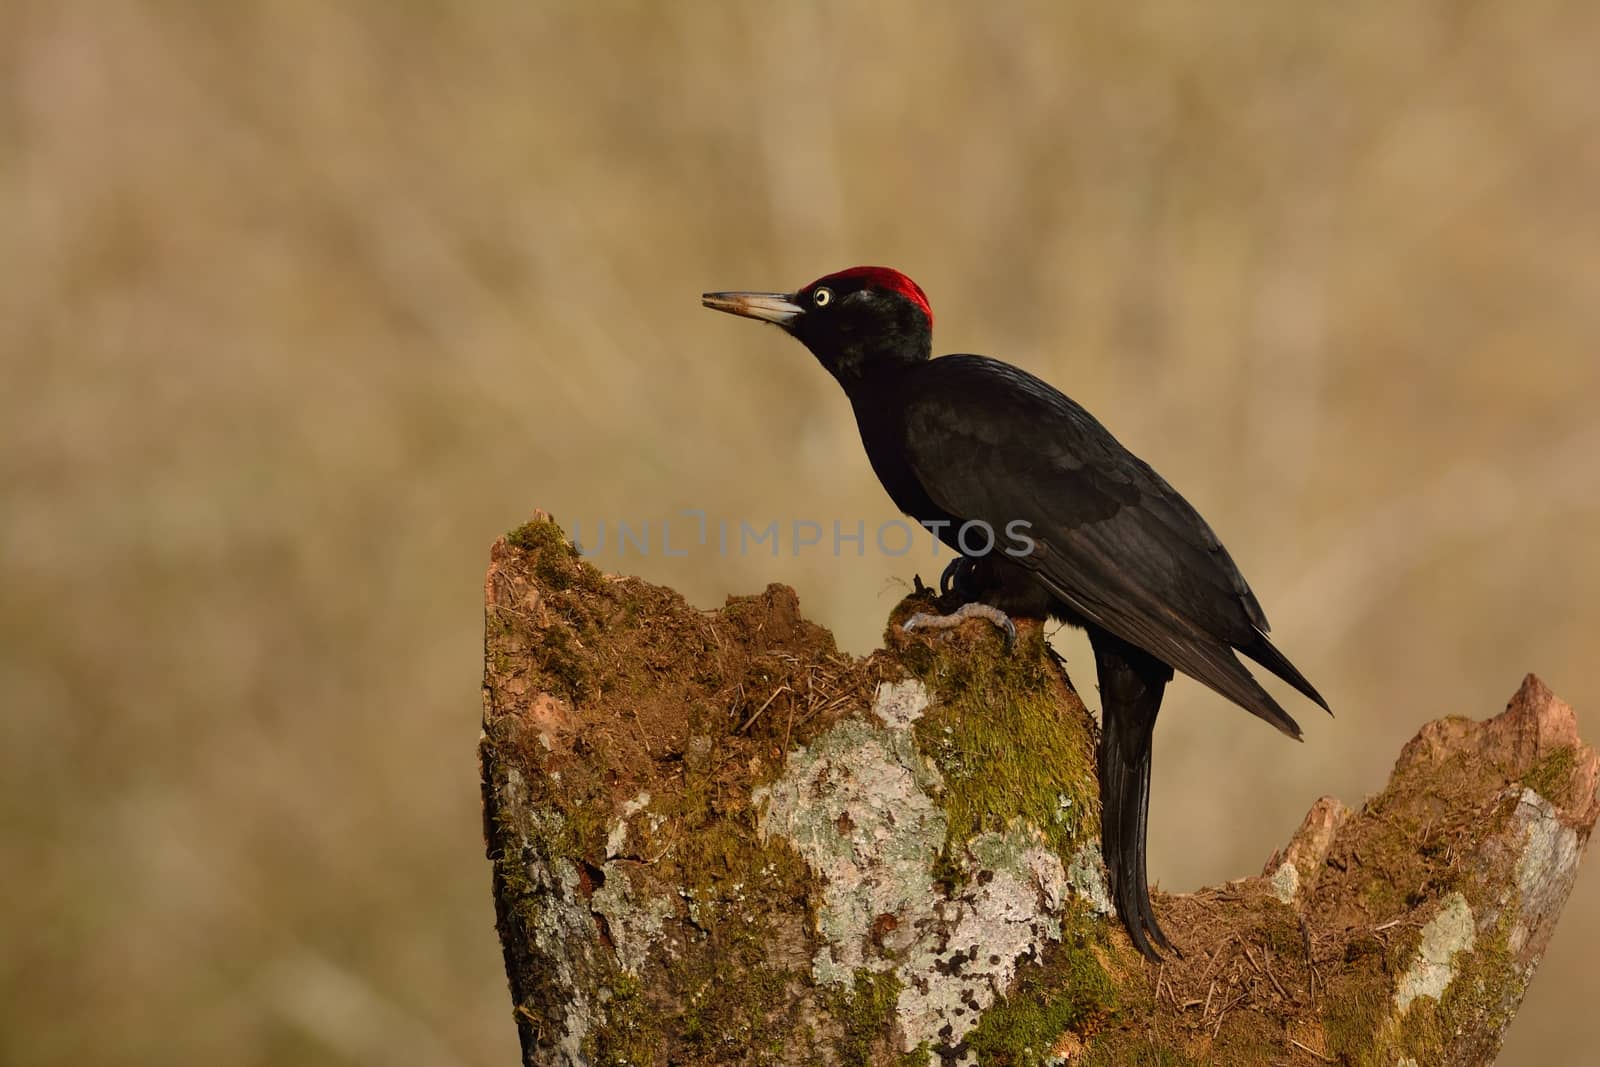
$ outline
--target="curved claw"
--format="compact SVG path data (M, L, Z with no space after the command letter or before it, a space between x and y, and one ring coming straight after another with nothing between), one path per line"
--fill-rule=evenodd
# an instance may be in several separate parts
M979 617L987 619L1002 630L1006 647L1008 651L1016 645L1018 635L1015 625L1007 614L992 606L974 602L962 606L956 614L966 617Z
M962 567L967 561L964 556L957 556L948 564L942 573L939 582L940 596L949 596L959 578Z

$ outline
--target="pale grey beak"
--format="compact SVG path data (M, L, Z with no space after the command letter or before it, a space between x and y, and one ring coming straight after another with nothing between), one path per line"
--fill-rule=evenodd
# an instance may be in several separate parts
M791 294L754 292L717 292L702 294L702 304L707 307L732 314L786 326L803 312L803 308L792 302Z

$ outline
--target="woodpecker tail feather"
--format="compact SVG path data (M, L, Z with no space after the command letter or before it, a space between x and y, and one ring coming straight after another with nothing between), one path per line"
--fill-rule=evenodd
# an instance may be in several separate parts
M1171 668L1121 639L1093 627L1089 632L1096 659L1103 709L1098 761L1102 810L1102 849L1110 878L1113 902L1137 950L1156 962L1161 958L1151 944L1176 952L1156 921L1149 896L1146 868L1147 817L1152 757L1152 734L1164 690L1173 673Z
M1258 634L1256 640L1250 644L1236 646L1238 650L1287 683L1299 692L1331 714L1331 709L1328 703L1298 669L1271 642L1265 634Z

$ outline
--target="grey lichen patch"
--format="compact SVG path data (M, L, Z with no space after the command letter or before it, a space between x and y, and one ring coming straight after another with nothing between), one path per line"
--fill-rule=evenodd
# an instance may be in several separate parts
M823 942L813 960L813 979L822 986L860 985L863 974L882 973L896 981L895 1019L902 1050L958 1044L1014 979L1019 960L1037 957L1047 942L1060 936L1060 915L1073 888L1062 861L1040 829L1018 820L960 843L960 865L969 874L956 889L936 877L942 860L948 859L947 818L938 798L943 784L938 771L922 757L912 728L929 702L923 683L914 680L880 686L872 710L881 727L859 720L844 721L791 755L784 776L755 794L762 833L787 838L824 883L816 923ZM1086 869L1079 876L1092 885Z
M1067 868L1067 879L1072 892L1086 904L1092 913L1102 916L1113 915L1114 908L1110 897L1103 860L1100 840L1096 838L1085 843L1073 853Z
M1019 967L1016 982L984 1014L979 1026L966 1037L969 1059L960 1062L997 1063L1027 1067L1095 1062L1121 1064L1169 1061L1145 1057L1139 1050L1089 1052L1084 1042L1118 1007L1118 992L1104 963L1106 944L1100 935L1104 928L1080 905L1066 909L1059 941L1046 947L1037 960ZM1135 1002L1127 1005L1132 1014L1148 1014L1154 1003Z
M1270 886L1275 897L1284 904L1292 904L1299 890L1300 884L1299 870L1292 861L1284 860L1270 878Z
M553 844L564 839L568 832L559 814L543 811L527 803L527 784L518 769L509 768L498 795L514 803L495 809L496 818L517 820L501 828L513 835L520 848L514 853L495 857L496 879L503 884L503 904L511 904L510 922L525 943L517 948L539 960L548 976L548 989L566 999L558 1048L570 1063L581 1062L593 1010L580 971L586 971L599 933L580 891L580 876L575 862L556 853Z
M1383 1063L1396 1052L1408 1055L1419 1064L1458 1062L1491 1062L1503 1031L1525 991L1529 971L1518 964L1507 948L1515 907L1514 900L1511 907L1501 909L1495 918L1492 906L1475 908L1476 931L1471 950L1457 953L1453 961L1454 975L1438 999L1420 998L1413 1001L1408 1012L1400 1013L1378 1030L1374 1062Z
M872 712L889 730L899 732L908 731L928 707L930 699L927 687L912 678L901 681L881 684L875 695Z
M1524 845L1518 860L1516 880L1520 906L1508 936L1508 946L1513 954L1522 955L1532 926L1559 912L1571 889L1582 854L1582 847L1577 832L1562 822L1554 806L1544 796L1525 787L1513 817L1523 834Z
M580 937L586 943L594 937L593 920L578 899L579 878L575 868L569 861L557 859L553 864L553 873L559 887L558 893L546 898L545 905L539 909L532 926L535 943L542 953L556 962L555 983L560 988L572 990L572 1000L565 1015L560 1048L574 1061L578 1059L587 1034L591 1011L582 985L577 982L569 953L571 944Z
M1394 994L1394 1006L1402 1016L1417 998L1424 997L1441 1000L1457 974L1456 954L1471 951L1475 943L1476 931L1473 913L1465 897L1459 892L1452 892L1444 900L1440 911L1423 927L1420 944L1411 963L1397 983Z
M861 720L846 720L791 755L784 776L754 793L753 804L766 806L759 823L763 836L776 834L788 840L824 882L817 923L824 942L814 958L814 979L820 984L851 982L857 969L868 965L869 934L877 927L885 952L904 951L918 935L911 918L925 907L932 891L931 869L945 841L947 826L944 812L934 798L939 776L919 756L908 724L884 730ZM874 710L901 703L907 695L900 687L882 686ZM892 721L894 714L876 710L881 720ZM880 957L875 966L884 970L890 965Z
M606 857L610 859L623 854L628 839L628 820L648 807L651 801L651 794L647 791L642 791L624 803L618 820L613 824L608 832L606 844Z
M605 919L618 963L631 974L638 975L648 958L650 951L662 938L666 921L675 914L675 908L667 898L638 893L623 864L607 863L605 884L593 891L589 901L590 910Z
M554 964L553 983L556 988L571 991L572 998L565 1013L560 1048L575 1063L579 1059L588 1031L591 1009L582 984L576 980L576 970L571 954L575 945L590 943L595 935L593 920L578 895L579 877L575 865L564 859L554 859L548 871L556 892L547 894L539 908L530 909L529 928L536 949Z
M1002 833L984 833L969 843L968 852L980 873L954 898L941 900L933 895L930 906L912 922L934 934L918 939L898 969L904 987L897 1005L906 1051L924 1041L956 1044L979 1023L982 1015L1013 982L1019 961L1038 957L1046 942L1060 938L1060 912L1069 889L1063 864L1037 831L1017 825Z

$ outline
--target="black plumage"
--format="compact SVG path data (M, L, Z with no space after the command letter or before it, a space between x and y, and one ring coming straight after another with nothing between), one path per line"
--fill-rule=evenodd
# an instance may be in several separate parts
M1155 471L1121 445L1092 415L1046 382L1014 366L974 354L931 358L932 314L923 291L900 272L867 266L829 275L792 294L706 293L707 306L776 323L802 341L842 385L853 407L871 466L898 507L920 521L937 524L943 541L961 553L960 525L976 520L994 533L994 550L962 561L955 577L962 599L986 603L1016 616L1057 618L1086 629L1094 650L1103 706L1100 751L1103 847L1119 913L1139 951L1154 957L1149 941L1170 947L1151 910L1144 866L1152 732L1166 684L1177 669L1296 738L1300 727L1237 658L1241 652L1326 709L1328 704L1270 641L1263 609L1225 548L1193 507ZM1007 530L1023 530L1032 547L1024 554Z

